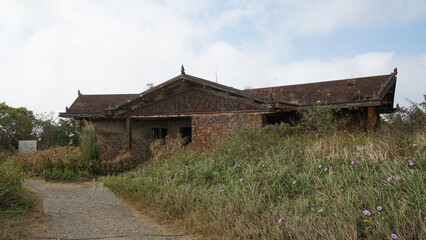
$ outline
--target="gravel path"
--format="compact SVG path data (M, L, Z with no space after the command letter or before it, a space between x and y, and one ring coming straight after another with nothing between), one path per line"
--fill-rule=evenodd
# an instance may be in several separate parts
M165 239L169 240L174 239L181 239L180 235L167 234L148 220L134 211L115 196L109 189L105 188L99 183L70 184L56 183L49 183L39 180L28 180L26 185L38 192L43 200L43 206L45 214L51 219L48 227L54 236L39 236L38 239L135 239Z

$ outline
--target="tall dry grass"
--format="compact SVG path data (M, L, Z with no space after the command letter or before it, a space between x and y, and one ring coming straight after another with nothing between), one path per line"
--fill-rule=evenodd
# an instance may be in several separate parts
M211 239L391 239L391 234L395 234L401 239L426 239L425 189L426 139L424 127L408 132L400 132L392 126L388 127L384 124L383 128L373 132L355 134L336 130L321 134L298 131L285 125L271 126L261 129L241 129L237 136L210 149L180 149L160 161L154 161L146 164L138 170L118 177L105 178L105 185L117 193L158 211L164 218L179 221L187 231L196 231Z
M34 176L43 176L43 172L45 165L47 161L51 161L55 163L59 161L63 161L66 163L73 161L75 161L80 158L80 153L79 148L75 147L67 146L69 147L57 147L39 151L35 151L21 154L15 154L8 157L13 160L22 167L23 171L27 173L29 177Z

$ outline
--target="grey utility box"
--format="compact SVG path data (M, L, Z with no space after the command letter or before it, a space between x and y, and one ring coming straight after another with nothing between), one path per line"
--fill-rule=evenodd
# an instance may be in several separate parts
M32 151L36 151L37 149L37 141L35 140L20 140L18 144L18 153L24 153Z

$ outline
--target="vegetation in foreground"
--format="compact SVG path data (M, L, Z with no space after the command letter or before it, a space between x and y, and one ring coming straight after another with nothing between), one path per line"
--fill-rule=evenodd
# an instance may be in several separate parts
M23 154L8 155L7 158L12 160L19 165L28 177L36 176L44 178L45 180L66 181L85 181L96 177L100 175L112 175L134 168L135 164L133 156L127 152L110 161L100 161L98 142L94 125L90 123L86 123L79 134L79 142L81 143L79 147L71 146L56 147L45 150L30 152Z
M29 198L28 192L23 188L22 184L24 175L19 166L16 165L12 160L5 161L5 154L0 157L0 239L21 239L28 238L28 232L22 227L23 220L33 213L33 206L32 202Z
M180 149L173 153L158 151L155 161L149 162L137 170L120 176L104 178L105 185L115 192L150 209L155 209L163 218L179 222L189 231L195 231L213 239L426 239L425 188L426 141L424 112L413 109L408 114L390 117L388 123L384 123L381 129L374 132L353 134L343 130L329 129L315 133L284 125L270 126L263 129L241 129L236 136L210 149Z

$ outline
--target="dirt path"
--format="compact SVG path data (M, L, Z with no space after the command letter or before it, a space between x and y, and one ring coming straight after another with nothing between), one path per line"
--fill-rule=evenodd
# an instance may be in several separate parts
M27 186L31 188L38 193L42 199L44 212L50 219L47 227L49 228L51 233L46 233L50 236L36 236L37 239L141 239L152 239L156 240L163 239L182 239L181 235L166 233L165 231L134 211L120 200L110 191L99 183L70 184L56 183L49 183L39 180L27 180Z

